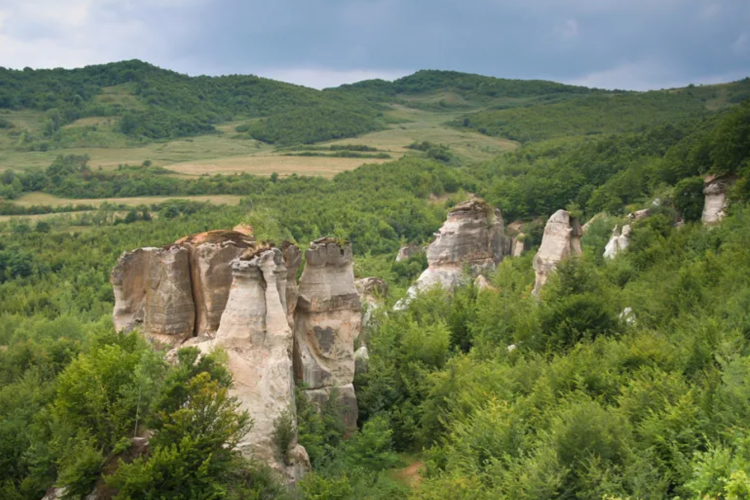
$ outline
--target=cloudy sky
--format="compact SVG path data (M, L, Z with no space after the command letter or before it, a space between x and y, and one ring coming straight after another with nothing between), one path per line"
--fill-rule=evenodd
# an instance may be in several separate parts
M254 74L319 88L371 78L395 79L420 69L449 69L509 78L540 78L607 88L648 89L733 80L750 75L750 0L0 0L0 67L72 67L136 58L189 74Z

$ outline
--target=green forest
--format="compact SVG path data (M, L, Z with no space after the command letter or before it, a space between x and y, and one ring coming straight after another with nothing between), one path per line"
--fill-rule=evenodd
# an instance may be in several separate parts
M643 93L596 90L547 82L506 80L452 72L422 71L394 82L369 81L320 92L250 76L188 77L135 61L72 70L0 70L0 109L45 111L52 122L50 144L64 123L87 116L118 115L122 134L140 142L205 133L229 119L243 121L237 132L267 143L290 146L362 134L385 126L384 109L393 104L431 110L451 108L464 114L449 126L518 141L521 147L480 163L461 160L445 145L417 141L409 147L416 155L340 173L334 177L213 175L185 178L148 163L105 169L90 166L87 154L60 154L47 168L10 170L0 175L0 215L20 216L0 224L0 499L39 500L53 486L66 487L66 499L83 499L95 486L107 488L113 499L466 500L523 499L750 499L750 106L748 82ZM112 321L113 293L108 276L121 252L139 247L166 245L187 234L250 223L258 240L293 241L303 248L322 235L352 242L356 277L380 276L390 285L387 300L363 334L371 358L354 382L360 411L358 431L347 437L337 400L318 409L299 391L296 401L299 441L309 452L314 471L292 488L282 483L266 465L243 458L233 447L252 424L228 393L233 380L220 353L204 357L189 347L169 361L137 334L116 334ZM402 310L391 309L428 264L423 254L396 263L400 246L429 244L450 209L471 193L500 208L506 225L516 221L527 236L527 253L503 261L490 279L494 289L480 290L469 283L450 294L437 288L420 294ZM597 217L582 240L583 255L562 262L539 298L531 294L535 278L532 262L547 217L562 207L584 221ZM718 227L701 224L703 178L709 174L735 178L727 215ZM237 207L172 199L136 207L77 205L75 199L232 194L244 197ZM629 248L612 260L601 256L614 226L644 207L652 216L634 223ZM13 201L33 191L71 199L68 206L20 206ZM52 220L23 217L78 211L91 221L82 228L57 227ZM103 87L132 85L134 102L100 104ZM344 152L377 153L377 148L313 146L322 155ZM400 472L421 463L418 481L405 481ZM145 435L149 436L149 454L132 459Z

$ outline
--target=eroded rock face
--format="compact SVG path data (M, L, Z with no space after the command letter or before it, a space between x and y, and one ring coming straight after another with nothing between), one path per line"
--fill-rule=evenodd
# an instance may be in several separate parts
M396 258L396 262L400 262L406 260L415 255L420 254L421 250L418 246L413 244L410 244L400 248Z
M294 311L295 313L298 297L297 273L302 263L302 252L297 246L289 242L282 243L282 252L287 270L286 290L285 294L288 322L293 328L294 318Z
M467 267L472 277L494 271L499 263L510 250L510 240L505 237L501 211L480 200L471 200L455 206L448 215L447 220L436 235L436 240L427 248L428 269L424 271L417 281L417 289L425 289L438 285L451 290L461 283L464 277L464 269Z
M362 322L363 326L367 326L370 322L373 311L381 307L388 292L388 288L387 283L380 278L374 277L369 277L360 279L355 281L355 286L359 295L362 308L363 317Z
M137 327L149 338L171 344L177 344L192 336L212 337L218 328L227 300L232 278L230 263L248 248L254 248L256 244L249 235L233 231L218 230L188 236L165 248L145 248L123 253L113 271L111 277L115 295L114 323L117 331L130 331Z
M201 336L213 336L218 329L222 315L226 306L232 281L232 272L230 263L243 252L243 248L231 241L219 243L205 243L195 246L187 243L191 253L191 272L194 300L196 307L196 335Z
M705 197L704 202L704 209L702 215L702 220L705 225L713 225L721 223L722 219L726 215L725 211L728 205L727 196L727 191L731 184L731 179L724 177L719 177L711 176L706 179L703 191Z
M545 227L542 242L538 252L534 258L533 265L536 272L536 280L533 294L539 294L549 276L555 269L560 261L564 260L571 256L577 256L581 254L581 246L580 241L582 230L577 220L571 217L567 211L561 209L550 217Z
M312 243L306 253L306 264L299 283L299 295L294 324L295 346L294 360L296 377L308 386L310 395L321 397L320 389L330 392L330 388L337 387L341 395L348 397L347 404L357 407L353 390L347 389L353 382L355 364L354 357L354 341L360 333L362 321L360 300L354 281L352 252L351 245L324 238ZM356 423L356 411L353 418Z
M512 238L511 251L511 255L514 257L519 257L523 254L525 247L524 241L525 235L521 233Z
M293 345L293 332L288 322L286 304L287 270L282 252L276 248L262 248L231 263L233 278L227 303L215 339L200 346L203 351L219 347L226 351L234 382L231 392L240 401L242 409L247 410L254 422L250 432L240 441L239 448L244 454L259 457L294 480L299 479L304 471L309 469L309 460L303 449L294 443L284 461L273 439L275 422L286 410L295 416L294 384L292 355Z
M631 225L625 225L621 227L618 225L613 229L613 233L605 248L603 256L608 259L612 259L627 248L629 244L629 239L631 231Z

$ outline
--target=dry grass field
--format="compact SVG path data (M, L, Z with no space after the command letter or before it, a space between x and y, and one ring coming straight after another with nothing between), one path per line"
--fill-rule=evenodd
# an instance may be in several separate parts
M237 205L242 197L237 195L210 195L190 196L158 197L154 196L150 197L117 198L99 199L73 199L61 198L45 193L35 192L24 195L13 202L22 206L43 205L56 207L67 205L76 205L80 204L98 206L105 202L130 206L147 205L164 202L170 199L183 199L200 202L209 202L215 204Z

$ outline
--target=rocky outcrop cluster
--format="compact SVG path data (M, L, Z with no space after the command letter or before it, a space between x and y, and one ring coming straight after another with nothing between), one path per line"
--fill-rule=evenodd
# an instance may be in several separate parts
M255 244L251 236L235 231L211 231L181 239L171 245L162 248L146 247L123 253L110 276L115 296L114 323L117 331L131 331L137 327L144 336L165 344L175 345L195 336L213 336L217 330L227 301L232 279L231 262Z
M447 219L427 249L428 267L417 280L416 289L425 289L438 285L446 289L453 289L465 279L465 270L468 270L471 278L494 271L497 266L510 251L510 239L505 237L502 215L499 209L495 208L480 200L474 199L455 206L449 213Z
M299 479L310 466L305 449L293 442L289 451L281 452L273 441L275 423L285 411L295 415L295 377L303 383L311 400L320 404L337 393L345 407L345 422L349 429L355 429L358 410L353 386L354 368L354 341L361 329L361 304L354 282L351 244L323 238L312 243L306 253L306 265L298 287L295 277L302 262L302 252L293 244L285 243L279 248L255 242L247 233L236 231L213 231L189 237L163 248L145 248L123 253L113 271L111 280L115 289L114 322L119 331L138 329L148 339L168 346L195 345L205 353L221 347L226 353L234 379L233 394L253 419L254 425L239 445L243 453L261 458L292 480Z
M732 183L732 179L728 177L709 176L705 180L703 192L704 196L704 207L702 215L702 220L705 225L715 225L721 223L722 219L726 215L725 211L728 205L727 192Z
M630 240L631 227L629 224L622 226L617 225L613 230L612 236L606 245L605 250L603 255L605 258L612 259L622 252L628 247Z
M580 239L582 235L582 229L577 219L571 217L567 211L561 209L554 213L548 220L544 230L542 242L538 251L533 260L533 266L536 273L536 278L533 293L537 296L548 279L549 275L556 269L558 263L572 256L577 256L581 254L581 246Z
M355 427L358 412L353 382L355 368L354 351L354 341L361 331L362 319L360 299L354 282L352 249L350 245L331 239L323 238L312 243L305 254L306 264L299 283L299 295L294 316L294 366L296 378L302 382L309 397L315 402L321 403L327 401L333 393L339 396L344 409L345 426L352 431Z

